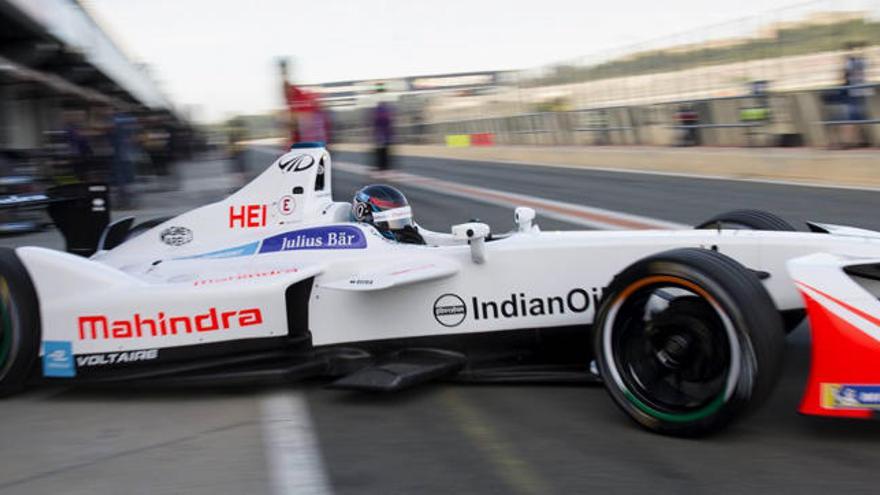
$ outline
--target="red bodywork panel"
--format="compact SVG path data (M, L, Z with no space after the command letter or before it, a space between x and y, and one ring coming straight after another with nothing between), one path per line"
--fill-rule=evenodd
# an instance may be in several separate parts
M799 410L803 414L858 418L871 418L879 407L874 397L880 390L880 343L851 323L830 311L804 289L809 289L834 302L844 310L872 325L878 325L880 319L866 313L813 287L798 283L799 288L805 300L812 336L812 364L806 389ZM872 405L865 407L866 402Z

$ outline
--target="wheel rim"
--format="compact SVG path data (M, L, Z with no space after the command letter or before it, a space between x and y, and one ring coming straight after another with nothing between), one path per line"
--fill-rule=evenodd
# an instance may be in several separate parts
M4 371L8 364L8 360L11 353L13 338L12 332L13 326L12 320L10 312L11 308L11 299L8 286L5 279L0 279L0 372Z
M644 413L657 419L675 422L694 421L715 414L735 390L739 369L739 345L730 320L712 296L692 282L677 277L655 276L639 280L619 293L607 315L603 332L603 344L610 374L627 400Z

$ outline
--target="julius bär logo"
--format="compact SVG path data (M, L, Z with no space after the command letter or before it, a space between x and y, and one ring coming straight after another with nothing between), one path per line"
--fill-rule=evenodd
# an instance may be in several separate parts
M287 232L270 237L263 240L259 250L260 253L283 251L319 249L323 250L338 249L365 249L367 245L363 232L359 228L349 225L338 225L325 227L316 227Z
M279 168L286 173L287 172L297 172L306 170L312 167L315 163L315 159L310 155L306 154L298 155L287 160L279 162Z
M142 317L138 312L128 319L112 320L103 315L80 316L77 320L79 340L101 340L171 336L201 332L207 332L255 326L264 323L260 308L253 308L237 310L220 311L216 308L210 308L207 312L195 315L169 316L160 311L154 318Z
M446 327L455 327L462 323L467 314L467 309L463 300L459 296L449 293L439 296L434 304L433 313L437 322Z

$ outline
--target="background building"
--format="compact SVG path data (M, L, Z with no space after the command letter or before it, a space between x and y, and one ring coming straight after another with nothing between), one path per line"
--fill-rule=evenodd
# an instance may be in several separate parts
M118 111L133 113L147 112L164 114L176 120L180 118L144 66L129 59L82 5L75 0L0 0L0 149L36 149L46 143L46 133L60 127L64 110L84 111L87 119L99 112L106 114Z

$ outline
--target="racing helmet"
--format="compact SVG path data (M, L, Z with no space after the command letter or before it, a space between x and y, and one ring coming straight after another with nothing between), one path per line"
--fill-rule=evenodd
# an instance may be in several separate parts
M391 186L383 184L367 185L355 193L352 203L352 215L355 221L371 224L385 237L389 239L407 243L424 244L424 241L413 221L412 211L406 198L401 191Z

